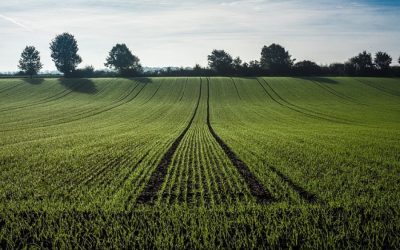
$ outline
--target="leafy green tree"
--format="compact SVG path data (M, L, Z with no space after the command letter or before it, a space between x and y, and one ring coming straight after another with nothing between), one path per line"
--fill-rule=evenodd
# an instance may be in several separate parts
M392 62L392 58L391 56L384 52L377 52L375 55L374 62L378 69L382 71L386 71L390 69L390 65Z
M76 68L78 64L82 62L81 57L77 53L79 49L78 48L77 42L73 35L66 33L62 33L64 34L57 35L55 39L50 43L51 55L52 59L54 62L57 69L61 72L67 77L71 75Z
M134 75L142 72L142 66L141 66L139 58L132 54L132 53L129 49L125 44L117 44L110 50L109 55L106 59L106 61L105 66L116 69L121 75Z
M359 53L359 55L354 57L349 60L349 62L355 69L357 73L362 73L360 74L367 73L368 73L372 71L373 67L372 57L371 54L365 51L361 52L363 53Z
M19 64L18 66L24 73L28 75L32 78L32 76L37 74L43 66L40 60L40 53L36 49L34 46L26 46L26 47L21 54L21 59L19 60Z
M329 65L329 72L334 75L344 75L345 73L345 64L341 63L333 63Z
M242 61L240 57L236 57L233 61L233 68L237 75L238 74L242 74Z
M272 45L263 47L261 53L261 58L260 62L262 67L263 68L267 70L271 73L273 74L277 74L288 73L293 64L295 60L291 59L291 56L288 51L285 50L285 48L278 44L272 44Z
M296 74L301 75L317 75L321 73L321 67L314 62L308 60L304 60L304 61L297 62L293 67Z
M218 74L225 75L232 73L233 69L233 61L232 56L223 50L213 50L211 54L211 55L208 56L208 63L211 69L217 72Z

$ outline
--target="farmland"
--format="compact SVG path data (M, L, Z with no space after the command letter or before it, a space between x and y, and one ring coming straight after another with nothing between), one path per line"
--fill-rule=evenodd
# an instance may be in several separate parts
M205 78L160 78L39 79L0 79L0 248L38 247L133 248L166 247L171 248L219 248L292 247L315 248L377 247L400 248L400 78L353 78L343 77L305 78L277 77L239 78L219 77Z

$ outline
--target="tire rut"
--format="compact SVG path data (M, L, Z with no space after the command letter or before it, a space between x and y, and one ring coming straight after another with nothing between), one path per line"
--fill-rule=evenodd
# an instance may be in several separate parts
M343 121L351 123L352 121L341 118L340 118L323 113L312 110L302 107L299 106L290 102L285 99L280 95L277 92L263 77L262 79L265 83L271 90L281 101L298 109L307 112L312 113L316 115L326 117L330 119L339 120L343 120Z
M210 119L210 107L209 103L210 93L210 87L209 80L207 77L207 88L208 92L207 99L207 125L210 132L219 145L223 150L228 158L230 159L231 163L235 166L239 173L245 181L250 191L251 195L255 197L258 203L269 203L275 201L273 197L264 187L254 174L250 170L248 166L232 151L229 147L218 135L214 130L211 124Z
M180 96L179 103L181 101L185 93L186 87L188 82L188 78L186 78L186 79L183 90L182 95Z
M17 87L21 85L23 85L23 83L21 83L8 87L5 88L0 90L0 93L4 93Z
M168 166L171 164L172 158L180 143L187 132L191 126L196 115L199 105L202 92L202 81L200 81L200 90L198 98L195 109L189 122L185 128L181 133L175 140L163 156L156 168L151 175L149 180L146 185L144 189L138 197L136 201L139 204L146 204L154 202L159 190L160 190L163 183L167 174Z
M376 86L372 83L368 81L362 81L358 79L356 79L357 81L374 89L379 91L388 96L395 97L400 97L400 93L394 90L389 90L385 88L380 86Z
M162 83L160 83L156 90L150 98L148 99L143 103L140 105L144 105L150 101L157 93L161 87L162 85Z
M68 95L74 91L67 89L65 89L60 92L56 94L46 98L39 100L36 102L31 103L19 106L11 107L0 110L0 112L5 112L27 108L33 107L38 105L45 104L49 103L53 101L57 101L62 98ZM76 86L77 84L73 85Z
M324 117L320 115L307 113L307 112L311 112L308 110L289 103L283 99L281 99L280 97L281 101L279 101L271 95L265 87L260 81L257 77L256 79L259 84L264 90L265 92L273 101L281 106L286 108L303 115L314 119L323 120L336 123L348 124L352 124L352 122L344 120L338 120L338 118L330 118ZM279 95L277 95L278 97L279 98Z
M267 164L268 167L277 175L288 184L288 186L294 190L301 198L309 203L314 203L321 202L321 200L314 194L306 190L302 187L293 182L289 177L285 175L276 168L274 166Z
M320 82L312 80L309 80L314 83L322 89L331 94L337 97L342 100L353 103L353 104L364 105L366 104L359 103L356 99L355 101L355 99L348 96L342 93L341 93L330 87L320 83Z
M231 79L232 81L238 96L241 101L243 99L241 97L238 89L235 81L233 77L231 77Z
M138 96L145 87L146 85L143 86L133 97L129 98L128 98L134 91L139 85L137 85L125 96L121 99L119 100L117 104L113 103L113 104L103 109L99 110L95 110L95 112L92 111L94 110L85 111L77 114L69 120L56 123L46 124L48 125L37 126L34 128L43 128L61 125L66 124L77 121L92 117L114 109L119 107L130 102ZM3 130L0 131L1 132L16 131L28 129L30 127L24 127L22 128ZM51 121L58 121L56 120L48 120Z

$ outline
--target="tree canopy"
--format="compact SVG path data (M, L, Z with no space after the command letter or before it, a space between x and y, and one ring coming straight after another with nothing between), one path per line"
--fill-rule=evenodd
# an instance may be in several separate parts
M34 46L26 46L26 47L21 54L21 58L20 58L18 67L19 67L23 72L31 77L39 72L43 65L42 64L40 60L40 53L36 49Z
M288 51L285 50L285 48L278 44L272 44L269 46L264 46L262 49L261 54L261 58L260 62L262 67L263 68L272 74L283 74L289 72L289 71L293 64L295 60L292 60L290 55Z
M377 52L375 55L374 62L377 67L379 70L383 70L385 71L389 69L392 62L392 57L386 53L384 52Z
M56 68L66 76L70 76L75 69L76 69L77 65L81 63L82 61L81 57L77 53L79 49L78 48L77 42L73 35L66 33L62 33L64 34L57 35L55 39L50 43L51 55L53 61L54 61Z
M211 55L208 56L208 63L211 69L217 72L218 74L225 75L232 73L233 69L233 61L232 56L223 50L213 50L211 54Z
M363 52L354 57L349 60L350 65L354 67L358 74L359 73L366 73L370 72L373 68L374 65L373 65L371 53L369 53L365 51L363 51Z
M305 76L313 75L317 75L321 73L321 67L319 66L314 62L308 60L304 60L304 61L297 62L294 66L294 70L297 75L307 75Z
M139 58L133 54L125 44L117 44L110 50L109 55L106 59L105 67L106 66L107 67L116 69L121 75L135 75L142 72L142 66L141 66Z
M283 46L275 43L262 48L260 61L252 60L245 62L238 56L234 58L224 50L214 50L207 56L208 62L208 66L203 67L197 64L194 68L188 67L180 67L143 68L138 57L133 54L126 44L117 44L112 48L107 57L104 65L115 70L95 70L93 66L77 69L82 60L78 53L79 48L76 39L72 34L66 33L62 33L54 38L50 43L51 57L57 69L67 77L83 77L106 76L165 76L214 76L218 75L225 76L232 76L293 75L308 75L351 76L355 75L362 76L400 76L400 66L396 65L391 65L393 59L388 53L380 51L375 54L373 59L370 52L364 51L342 63L333 63L329 65L322 65L312 61L308 60L301 61L295 64L295 60ZM38 73L42 67L40 60L39 52L32 46L27 46L22 53L18 67L22 70L14 75L34 75ZM400 56L397 60L400 65Z

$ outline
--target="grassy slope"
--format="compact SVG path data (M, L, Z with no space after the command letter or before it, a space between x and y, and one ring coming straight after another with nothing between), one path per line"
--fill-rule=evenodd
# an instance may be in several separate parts
M222 91L229 88L229 81L215 80L214 123L218 131L223 137L247 162L251 162L254 170L265 180L265 185L269 185L271 180L269 164L277 168L302 186L315 193L322 199L328 202L336 202L340 204L370 204L381 205L392 204L399 205L400 197L398 186L400 182L399 171L400 134L398 125L400 121L399 95L395 94L397 84L394 80L333 78L334 83L318 83L295 79L267 78L270 89L264 81L260 81L266 88L271 96L265 93L259 83L254 80L241 84L239 79L239 93L243 93L240 99L232 88L230 95L232 99L227 98L227 103L222 103L216 100ZM392 96L364 85L358 81L378 81L388 89L393 89ZM341 95L350 97L346 99L320 88L317 84L324 84ZM240 88L245 86L253 87L249 94ZM264 97L256 99L254 93L258 93ZM282 192L278 188L277 195Z
M205 247L226 246L243 247L267 245L274 246L376 246L398 246L400 185L400 131L400 83L399 79L337 78L261 78L255 79L233 78L212 78L210 85L211 122L218 134L246 164L278 201L270 205L257 205L246 189L246 185L211 135L206 126L206 86L203 79L201 100L194 121L177 150L161 192L167 194L153 207L135 205L135 201L166 150L187 124L194 110L199 93L200 80L193 78L157 78L153 79L39 80L26 82L18 79L0 80L0 183L1 217L0 245L16 247L18 243L56 246L81 244L85 246L167 246ZM287 176L292 182L317 196L322 204L308 204L279 174ZM235 193L244 192L246 203L235 202ZM175 204L173 210L166 204Z

